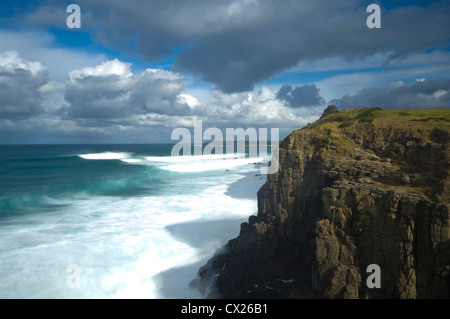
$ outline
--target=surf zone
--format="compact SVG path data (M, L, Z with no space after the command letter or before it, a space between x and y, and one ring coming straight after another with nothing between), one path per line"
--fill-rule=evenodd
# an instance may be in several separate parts
M177 128L172 131L171 139L180 141L174 145L170 154L175 157L184 156L201 156L220 155L224 154L225 147L225 154L238 159L246 156L248 148L248 158L258 158L271 157L268 167L261 167L261 174L273 174L278 171L279 153L278 144L279 146L279 128L270 128L270 143L269 145L268 128L260 128L257 130L254 128L248 128L245 130L242 128L226 128L225 132L225 136L219 128L208 128L203 131L203 125L201 120L194 120L194 124L193 137L188 128ZM270 152L267 151L270 147Z

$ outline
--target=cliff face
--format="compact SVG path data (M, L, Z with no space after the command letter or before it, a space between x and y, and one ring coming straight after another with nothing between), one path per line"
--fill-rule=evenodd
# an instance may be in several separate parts
M429 110L397 112L370 109L344 111L325 116L317 122L291 134L280 145L279 169L276 174L268 175L266 184L258 191L258 215L250 217L248 222L241 225L240 235L223 247L199 270L196 284L205 297L218 298L450 298L450 206L449 202L450 110ZM365 282L368 276L367 267L371 264L378 264L381 270L381 288L369 288Z

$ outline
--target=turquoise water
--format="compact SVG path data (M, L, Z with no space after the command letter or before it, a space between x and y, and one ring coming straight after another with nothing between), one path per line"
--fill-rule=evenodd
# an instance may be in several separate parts
M0 146L0 298L169 298L200 297L197 292L188 288L188 282L195 277L195 267L179 276L178 283L169 289L163 275L169 270L198 264L210 257L219 246L238 234L240 220L256 213L256 192L265 180L259 173L259 159L242 158L238 160L219 155L188 157L170 157L172 145L58 145ZM209 232L202 242L202 223L218 228ZM180 238L173 230L189 229ZM236 221L236 225L226 223L227 227L221 227L221 221ZM78 281L76 287L70 284L75 273Z

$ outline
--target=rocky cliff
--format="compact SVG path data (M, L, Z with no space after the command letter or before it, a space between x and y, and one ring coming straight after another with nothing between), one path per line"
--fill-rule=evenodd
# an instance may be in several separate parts
M247 223L243 223L238 237L229 241L198 272L198 278L193 282L207 298L450 298L450 218L449 173L450 109L403 110L389 111L377 108L341 111L324 116L318 121L290 134L280 145L278 173L267 176L267 181L258 193L258 215L250 217ZM381 288L370 288L365 282L370 274L366 268L373 263L380 267Z

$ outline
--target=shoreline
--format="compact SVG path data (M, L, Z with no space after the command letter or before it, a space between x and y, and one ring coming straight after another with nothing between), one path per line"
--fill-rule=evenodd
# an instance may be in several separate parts
M166 270L156 275L154 279L160 286L159 290L162 295L161 299L202 299L204 298L197 289L189 286L189 284L192 280L197 278L197 273L200 267L204 265L213 256L216 251L222 247L230 240L238 236L240 231L240 224L247 222L249 217L257 214L257 193L261 187L266 181L266 176L260 175L258 170L245 173L240 173L243 177L230 184L226 190L225 195L236 199L246 200L251 199L255 201L255 208L253 212L249 212L248 216L239 216L216 220L197 220L172 224L164 227L174 239L186 244L198 251L196 260L186 265L173 267Z

